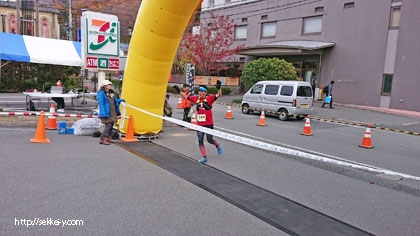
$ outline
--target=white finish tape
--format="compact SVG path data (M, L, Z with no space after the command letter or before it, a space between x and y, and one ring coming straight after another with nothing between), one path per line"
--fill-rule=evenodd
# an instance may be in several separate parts
M409 179L420 180L420 177L414 176L377 167L370 167L332 159L313 154L282 147L267 143L235 135L196 125L173 118L169 117L165 117L151 113L147 111L137 108L129 104L121 103L125 106L131 107L132 108L155 117L160 118L179 125L221 138L238 143L253 147L258 148L269 151L301 157L307 159L315 160L327 163L359 169L381 174L384 174L398 176Z

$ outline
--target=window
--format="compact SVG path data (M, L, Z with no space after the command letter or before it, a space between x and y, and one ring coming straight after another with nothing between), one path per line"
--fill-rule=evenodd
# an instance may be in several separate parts
M235 27L235 40L242 40L247 38L247 27L246 25L244 26L239 26Z
M251 94L261 94L263 86L264 85L255 85L251 90Z
M398 7L392 7L391 10L390 27L391 28L398 28L400 25L401 8L400 6Z
M382 91L382 95L391 95L392 85L393 75L391 74L384 74L383 80Z
M354 8L355 6L355 2L347 2L349 3L344 3L344 7L345 9L348 8Z
M248 22L248 19L246 18L242 18L242 22L244 23Z
M277 85L266 85L265 92L266 95L276 95L278 94L279 86Z
M293 86L282 86L280 93L280 95L285 96L292 96L293 92Z
M262 23L262 29L261 38L274 37L276 36L276 22L268 22L266 23Z
M199 35L200 33L200 28L202 27L198 26L193 26L192 29L192 35Z
M323 17L321 16L314 16L316 17L311 17L303 18L303 34L317 34L321 33L322 29L322 21Z
M215 30L211 30L210 33L211 33L210 38L210 40L215 40L217 35L217 31Z
M261 20L265 20L268 19L268 15L262 15L261 18Z
M312 90L310 86L298 86L297 91L297 96L302 97L312 97Z
M324 12L324 7L316 7L315 10L315 12Z
M208 8L209 7L214 7L214 0L209 0Z
M231 3L231 0L225 0L225 4L227 4Z

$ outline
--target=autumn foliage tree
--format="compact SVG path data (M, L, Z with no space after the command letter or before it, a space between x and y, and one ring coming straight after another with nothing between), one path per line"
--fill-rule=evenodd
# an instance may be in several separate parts
M234 33L235 25L231 19L227 16L217 16L212 13L205 25L201 23L199 33L191 32L185 34L179 48L176 60L180 64L189 62L194 64L199 73L203 75L208 75L217 74L220 70L225 70L229 68L224 62L231 60L238 50L242 49L244 45L234 46Z
M100 12L107 14L112 14L117 15L121 24L121 33L123 37L127 32L127 28L130 27L130 28L134 27L134 24L141 1L137 0L72 0L72 4L71 8L74 19L73 21L75 25L73 28L77 28L81 26L76 24L77 21L80 25L80 22L78 22L83 10L87 10L91 11ZM65 29L68 28L67 21L68 23L68 18L69 0L47 0L43 1L41 5L54 8L60 10L59 20L58 18L60 24L63 24ZM73 33L75 32L73 29Z

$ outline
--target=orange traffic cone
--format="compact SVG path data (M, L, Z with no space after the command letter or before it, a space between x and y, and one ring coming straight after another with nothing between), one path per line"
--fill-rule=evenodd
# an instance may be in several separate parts
M35 137L32 139L30 139L30 142L35 143L49 143L50 141L50 140L46 138L45 127L44 111L42 109L40 117L38 121L37 129L36 130Z
M262 109L261 115L259 121L260 122L256 125L261 126L266 126L265 117L264 109Z
M55 113L55 105L56 104L52 103L50 109L49 113L51 114L49 116L48 117L46 129L51 130L57 130L57 124L56 117L52 115L53 114Z
M125 138L121 138L119 139L123 142L139 142L139 140L138 139L134 137L134 133L133 124L132 115L130 115L129 119L128 126Z
M308 115L306 119L306 120L303 132L300 134L308 136L314 135L311 132L310 119L310 115Z
M365 132L363 140L361 145L358 146L360 147L370 149L375 148L372 146L371 133L371 127L370 129L371 125L369 124L368 124Z
M181 97L179 97L178 104L177 108L179 109L183 109L182 101Z
M198 123L196 118L196 114L194 109L191 117L191 124L197 125ZM190 129L188 130L194 131L194 129Z
M232 114L231 107L232 106L228 105L227 113L225 119L233 119Z

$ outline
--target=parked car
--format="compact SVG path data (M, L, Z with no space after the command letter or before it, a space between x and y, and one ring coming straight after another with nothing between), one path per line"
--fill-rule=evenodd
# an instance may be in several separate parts
M274 112L279 112L278 118L283 121L288 120L291 115L303 115L301 116L296 116L297 119L302 119L307 115L313 113L313 99L312 88L309 82L295 81L260 81L253 86L243 97L242 102L242 113L247 114L256 109Z

